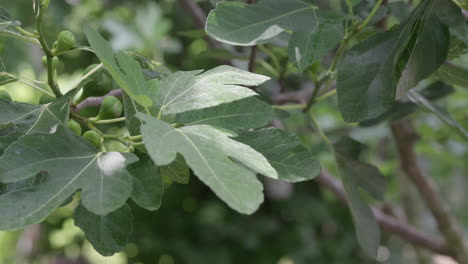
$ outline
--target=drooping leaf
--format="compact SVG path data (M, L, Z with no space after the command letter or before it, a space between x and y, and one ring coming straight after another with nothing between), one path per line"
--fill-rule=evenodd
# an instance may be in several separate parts
M174 114L211 107L257 95L254 91L242 86L256 86L261 84L268 80L268 77L248 72L229 66L220 66L216 68L202 73L202 71L176 72L163 79L159 83L155 98L155 106L161 110L160 115Z
M316 6L306 1L292 0L288 1L280 0L264 0L256 4L250 5L245 3L224 1L219 3L214 10L212 10L208 16L206 26L206 31L208 35L220 41L234 45L243 45L245 46L265 43L285 30L297 31L301 31L305 32L316 27L318 23L316 10Z
M398 48L395 48L397 44L397 38L399 31L393 30L385 33L378 34L355 46L346 54L344 58L338 66L337 87L338 106L343 119L348 122L355 122L370 119L378 116L390 108L393 103L396 92L396 82L395 77L397 73L395 66L395 59L400 52ZM409 41L408 36L402 35L400 41L404 40Z
M171 164L176 158L177 153L181 154L197 177L210 187L217 195L231 207L239 212L249 214L254 212L263 200L262 186L252 171L258 172L269 177L277 178L277 173L263 156L248 146L230 139L234 134L205 125L197 125L175 128L160 120L143 114L136 115L146 123L142 127L143 140L150 156L157 165L161 166ZM243 164L243 166L232 161L229 157Z
M336 159L340 176L341 176L355 226L358 242L368 256L376 258L378 249L380 244L380 231L371 208L365 198L361 195L360 191L364 191L374 199L383 200L386 187L385 178L376 167L358 160L360 153L365 149L364 145L350 138L346 137L338 141L334 146Z
M307 32L297 32L293 33L288 46L289 52L289 61L297 67L298 67L300 71L303 71L315 61L319 59L335 47L340 42L343 37L344 32L341 17L332 17L320 16L319 22L315 28Z
M148 210L156 210L160 208L164 188L161 175L160 170L146 154L139 155L140 160L133 164L128 167L128 172L132 175L133 183L133 189L131 197L139 206Z
M153 104L151 93L154 89L151 86L158 84L154 81L146 81L144 77L143 71L138 62L124 52L119 52L115 53L112 49L111 45L95 30L85 24L84 29L85 33L90 44L97 56L103 64L106 69L112 76L119 86L132 98L137 102L144 107L151 107Z
M320 165L314 154L305 148L298 137L285 131L274 128L267 128L254 131L248 131L241 134L234 139L236 140L250 146L257 151L264 155L272 166L275 168L278 174L278 179L289 182L297 182L309 180L319 175L321 170Z
M190 179L190 170L184 159L182 155L178 154L177 153L176 159L170 164L165 166L161 166L160 169L162 178L167 177L173 181L179 183L184 184L188 184L188 183Z
M0 31L4 30L10 27L14 27L19 26L22 24L18 21L13 21L10 14L3 8L0 8Z
M113 152L99 153L90 143L60 125L53 134L37 133L24 136L7 148L0 160L0 182L5 183L17 182L33 177L40 172L47 173L47 179L39 185L29 189L8 193L0 196L0 207L3 211L0 215L0 229L4 230L17 229L43 220L75 192L81 189L81 199L83 203L91 212L102 215L109 213L122 206L131 194L132 178L125 168L138 159L133 154Z
M445 59L447 55L449 37L446 24L439 14L438 9L442 9L447 1L439 0L430 0L422 2L413 12L410 17L397 27L387 32L378 34L351 48L338 67L337 90L339 107L344 121L353 122L363 121L377 117L390 109L397 96L399 98L423 79L427 77L438 68ZM428 53L433 54L432 56L424 56Z
M270 105L254 97L250 97L248 98L203 109L184 112L176 116L175 123L187 125L204 124L211 125L227 129L236 130L240 130L263 127L271 121L273 117L273 109Z
M74 221L76 226L83 230L87 239L93 246L95 250L104 256L110 256L123 250L127 244L128 240L133 228L132 226L133 216L130 207L126 204L122 207L106 215L97 215L89 211L80 202L74 213Z
M445 63L432 75L433 77L442 81L449 84L459 86L468 89L468 69L465 68L461 66L449 63Z
M438 18L432 11L426 11L429 14L422 16L418 30L416 43L412 49L407 65L401 76L397 89L397 98L403 98L408 90L414 87L422 80L428 77L439 68L442 63L446 60L449 48L450 34L448 29ZM434 5L438 1L433 1ZM431 54L431 56L427 56L427 54Z
M468 131L455 120L446 109L441 106L434 104L423 96L419 92L415 90L410 90L407 95L409 99L418 105L429 111L433 113L442 121L453 128L462 136L468 141Z

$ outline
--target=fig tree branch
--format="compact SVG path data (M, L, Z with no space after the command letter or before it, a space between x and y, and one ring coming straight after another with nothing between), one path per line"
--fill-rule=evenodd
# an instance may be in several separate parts
M468 249L464 240L463 232L457 220L451 212L449 207L442 197L441 193L433 179L425 173L419 165L417 160L417 156L414 149L415 142L419 139L408 120L404 120L390 125L400 158L401 167L407 176L414 184L429 209L436 220L439 230L453 249L455 259L461 264L468 264Z

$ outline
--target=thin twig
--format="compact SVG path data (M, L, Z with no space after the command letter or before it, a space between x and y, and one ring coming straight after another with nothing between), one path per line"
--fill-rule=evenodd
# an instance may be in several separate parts
M437 222L439 230L453 249L455 258L462 264L468 264L468 250L463 236L463 232L458 222L450 211L449 207L442 197L442 195L435 182L419 167L416 154L414 150L415 141L418 139L418 136L412 128L410 122L406 120L392 124L391 128L397 147L400 158L401 167L406 174L415 185Z
M179 1L184 8L188 11L194 20L197 27L204 30L207 17L205 13L194 1L190 0L179 0ZM221 46L220 44L213 39L207 36L205 38L206 42L207 41L209 46L213 48L220 48Z

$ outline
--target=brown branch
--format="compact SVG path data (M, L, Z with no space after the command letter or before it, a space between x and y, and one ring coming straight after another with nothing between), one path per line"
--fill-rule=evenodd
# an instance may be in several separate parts
M198 29L204 29L207 17L205 13L194 1L190 0L179 0L179 1L183 7L187 10L192 17ZM213 39L207 36L203 39L205 39L210 47L215 48L221 48L220 44Z
M85 108L90 107L96 107L100 106L103 100L106 96L109 96L122 97L123 92L122 89L117 89L111 91L107 94L103 96L95 97L89 97L84 100L81 102L76 106L73 109L74 112L78 112Z
M416 154L414 150L414 145L418 137L408 121L405 120L392 124L391 129L396 143L402 169L413 183L417 189L436 220L439 230L450 245L454 252L454 257L462 264L468 264L468 251L463 236L463 232L458 222L451 213L449 207L444 200L435 182L419 167Z
M408 242L416 246L427 249L439 254L450 256L452 256L449 246L444 241L439 238L433 237L407 224L392 216L387 215L379 209L375 208L372 208L377 221L382 229L399 237L403 240ZM342 184L338 180L325 170L320 174L316 179L321 185L335 194L341 202L348 204Z
M254 72L255 72L256 63L257 47L258 46L252 46L250 52L249 62L248 67L248 71L253 73Z

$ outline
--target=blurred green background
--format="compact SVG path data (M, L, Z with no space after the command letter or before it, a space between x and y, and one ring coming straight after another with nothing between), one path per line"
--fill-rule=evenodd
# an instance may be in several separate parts
M351 217L347 208L338 202L332 194L323 190L313 181L294 185L265 180L266 201L253 216L243 216L231 210L193 176L187 186L167 181L162 208L155 212L144 211L131 203L134 216L134 232L125 251L110 257L101 257L85 239L83 233L73 224L72 213L76 202L59 209L43 223L15 232L0 232L0 263L91 263L96 264L155 263L159 264L200 263L232 264L236 263L283 264L322 263L326 264L399 263L417 263L418 256L426 255L430 263L442 263L425 251L418 251L394 237L384 233L378 261L368 260L357 246ZM64 28L74 32L81 46L86 44L81 24L85 22L102 31L116 49L134 50L162 62L171 70L210 69L228 60L238 67L246 69L249 50L220 44L220 49L211 48L204 39L204 32L198 29L187 11L175 0L68 0L64 1L52 0L45 22L47 37L51 43ZM389 185L386 202L378 205L398 217L409 216L409 221L436 235L436 225L410 184L402 177L388 125L384 124L366 128L344 124L337 110L334 97L314 107L313 113L324 129L334 138L347 133L370 146L364 159L378 166L388 179ZM468 206L466 202L468 146L464 140L432 114L417 110L411 117L415 117L416 128L422 137L417 146L421 164L439 183L447 199L464 226L468 226ZM274 96L282 86L288 91L310 86L311 71L301 75L287 61L287 50L279 39L277 46L260 46L258 72L282 81L271 81L262 88L265 96ZM9 72L32 79L45 80L45 73L40 60L43 55L37 47L17 40L0 38L0 56ZM331 154L300 111L278 112L276 117L282 120L286 129L298 133L308 147L318 153L323 166L332 172L336 171ZM90 52L74 52L61 58L59 84L66 89L81 76L83 69L97 61ZM468 92L466 88L455 87L455 92L440 101L464 127L468 127ZM24 28L32 30L34 19L31 0L3 1L0 5L11 13L14 18L22 22ZM9 91L15 101L37 104L41 94L20 82L0 87ZM197 1L206 10L211 9L215 1ZM468 58L460 58L455 62L467 66ZM317 64L316 69L323 67Z

